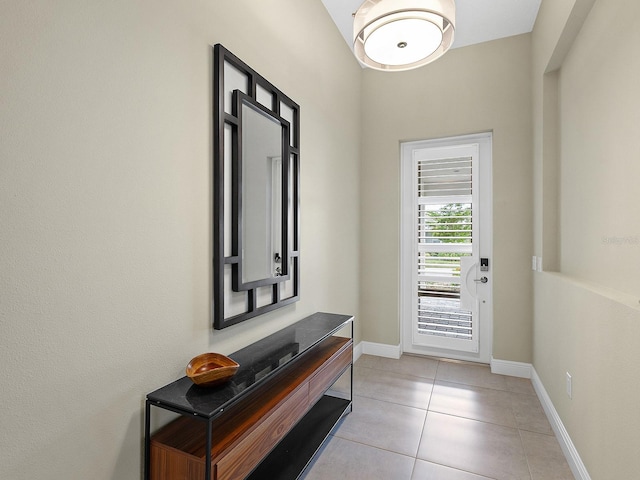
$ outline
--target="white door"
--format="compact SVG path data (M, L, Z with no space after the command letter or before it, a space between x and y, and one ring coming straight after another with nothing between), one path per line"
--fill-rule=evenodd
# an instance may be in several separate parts
M491 133L431 141L410 142L402 144L402 192L401 291L403 342L403 351L490 363L491 353L491 146ZM487 264L481 270L480 259Z

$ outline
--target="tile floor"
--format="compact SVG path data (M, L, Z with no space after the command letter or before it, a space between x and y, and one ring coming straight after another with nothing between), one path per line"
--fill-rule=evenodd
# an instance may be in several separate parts
M404 355L398 360L362 355L354 365L354 411L346 416L305 475L303 480L480 480L484 479L535 480L574 480L572 474L529 380L492 374L486 366Z

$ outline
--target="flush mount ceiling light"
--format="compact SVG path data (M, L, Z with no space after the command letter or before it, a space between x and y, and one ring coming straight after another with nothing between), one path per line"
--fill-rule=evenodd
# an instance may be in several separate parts
M453 43L455 24L455 7L454 0L366 0L358 9L354 15L354 52L359 61L364 65L377 70L390 71L410 70L430 63L444 54Z

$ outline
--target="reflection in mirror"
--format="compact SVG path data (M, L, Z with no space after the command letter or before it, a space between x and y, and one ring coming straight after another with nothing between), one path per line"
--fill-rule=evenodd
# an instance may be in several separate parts
M242 105L242 241L241 249L242 284L282 275L282 140L282 125L278 120L243 100Z

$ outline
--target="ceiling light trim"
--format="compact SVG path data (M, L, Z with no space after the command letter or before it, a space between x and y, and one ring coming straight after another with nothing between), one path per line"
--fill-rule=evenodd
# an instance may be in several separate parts
M454 0L366 0L358 9L354 15L353 32L353 42L354 54L360 63L373 69L384 71L402 71L414 69L432 62L443 55L453 44L455 28L455 5ZM373 33L395 22L404 22L408 20L422 20L434 26L441 32L442 40L434 50L433 47L420 51L428 46L428 41L418 45L409 44L400 37L389 37L385 51L372 55L371 48L367 48L367 42ZM404 54L408 58L414 58L417 54L418 60L404 62L387 61L394 52L393 47L403 50L409 46L417 53L395 52Z

